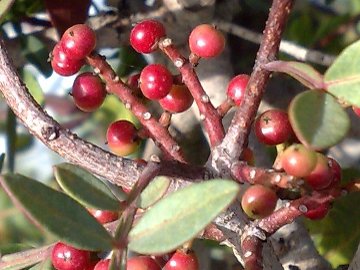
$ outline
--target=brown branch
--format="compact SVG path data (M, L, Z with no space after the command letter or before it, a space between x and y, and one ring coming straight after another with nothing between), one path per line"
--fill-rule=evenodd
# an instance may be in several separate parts
M254 68L249 81L243 102L236 112L226 135L222 143L213 150L213 159L212 161L213 167L220 171L227 170L224 168L229 168L231 161L238 160L246 144L251 128L252 122L254 121L258 108L263 96L268 81L270 76L270 72L263 69L262 65L274 60L278 52L282 34L293 3L293 0L274 0L268 18L265 28L263 38L257 56Z
M186 59L182 56L178 50L172 43L171 39L167 38L159 42L159 47L169 58L179 70L182 76L182 80L187 87L191 93L197 105L201 115L200 119L203 121L206 130L209 136L211 146L215 146L219 144L222 140L224 136L224 130L221 119L222 118L212 104L209 97L204 90L199 80L192 64Z
M258 184L270 186L276 186L280 188L287 189L299 189L303 186L304 182L303 180L295 178L295 177L282 172L277 172L272 169L268 169L250 166L245 162L240 161L232 164L231 169L231 173L234 179L241 183L245 183L246 182L252 184Z
M161 125L158 120L153 117L147 108L138 98L134 96L131 90L127 85L123 83L111 67L102 56L94 53L87 58L88 64L92 66L96 72L100 74L106 83L108 92L114 94L124 103L126 108L130 109L149 133L150 136L157 144L166 155L180 162L185 162L185 159L179 145L171 136L168 130Z

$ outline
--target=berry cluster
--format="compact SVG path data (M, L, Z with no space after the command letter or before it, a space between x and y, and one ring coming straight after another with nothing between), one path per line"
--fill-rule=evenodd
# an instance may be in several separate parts
M96 255L91 253L90 251L82 250L75 248L62 242L58 242L53 247L51 256L52 264L56 270L109 270L110 259L99 259ZM160 269L169 270L199 270L199 265L197 257L195 253L191 251L186 251L178 250L172 254L161 256L138 256L132 257L127 260L127 270L162 270Z

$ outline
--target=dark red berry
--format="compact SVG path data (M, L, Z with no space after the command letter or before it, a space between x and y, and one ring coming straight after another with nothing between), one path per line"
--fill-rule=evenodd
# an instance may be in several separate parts
M142 53L151 53L157 49L157 44L160 39L166 35L166 32L163 24L155 20L145 20L136 24L132 30L130 34L130 44L137 52Z
M329 212L330 206L328 203L324 203L326 204L322 204L316 208L308 211L305 214L304 212L304 216L310 219L314 220L318 220L324 218L327 214Z
M200 57L205 58L209 58L214 57L220 54L224 50L225 44L225 39L221 32L217 30L214 26L207 24L203 24L194 28L191 33L189 37L189 46L192 53Z
M107 210L97 209L88 209L89 212L102 224L104 224L117 220L119 216L119 213L117 212Z
M109 148L111 149L111 151L120 156L125 156L131 154L135 152L139 145L139 139L137 136L137 130L135 126L130 122L126 120L118 120L120 121L113 122L108 128L106 136Z
M271 189L262 185L253 185L248 188L244 193L242 197L241 205L245 213L251 218L256 219L265 217L271 214L275 209L278 198L275 192Z
M138 257L133 257L127 260L127 270L161 270L161 267L157 264L155 260L148 256L136 256Z
M71 57L66 54L65 53L60 45L61 44L56 44L50 56L51 64L52 67L55 72L60 75L65 76L70 76L76 74L84 64L84 60L78 60Z
M227 96L234 102L236 106L240 105L243 99L248 82L250 78L250 76L246 74L240 74L233 78L229 83L227 89Z
M280 144L285 142L292 137L293 131L291 125L289 121L288 114L284 111L276 109L273 109L266 111L259 116L255 121L255 133L259 141L265 144L270 145L275 145Z
M68 245L61 242L57 242L53 248L52 253L52 263L54 267L58 270L82 270L90 264L90 251L80 250Z
M342 173L342 169L340 165L336 160L332 158L328 158L329 164L330 169L332 173L332 181L331 186L333 186L335 187L339 185L341 181Z
M294 144L286 148L281 157L281 162L282 166L286 173L294 176L299 178L308 176L312 171L315 168L317 159L315 151L308 149L304 146L300 144Z
M109 268L110 263L110 259L103 259L105 260L101 260L95 265L94 270L108 270Z
M199 265L197 257L195 253L191 251L187 252L181 251L182 250L177 250L166 264L164 268L162 269L167 270L197 270L199 269Z
M320 190L328 187L331 183L333 179L333 174L329 166L329 162L327 157L320 153L316 153L317 159L315 168L313 169L309 175L304 178L307 183L315 190Z
M90 112L94 111L99 108L102 104L106 96L106 91L104 85L99 77L89 72L78 75L73 84L72 90L72 94L76 106L83 111Z
M65 53L70 57L74 59L83 59L92 52L96 45L96 36L93 30L88 26L84 24L76 24L66 30L62 37L60 41L62 47Z
M193 102L193 98L187 87L184 85L173 85L169 93L163 98L159 100L159 102L163 109L172 113L178 113L183 112L190 108Z
M150 64L143 69L140 76L140 86L141 90L145 97L152 99L161 99L165 97L170 91L173 84L173 80L172 75L168 70L168 69L160 64Z
M352 108L355 114L359 117L360 117L360 107L353 106Z

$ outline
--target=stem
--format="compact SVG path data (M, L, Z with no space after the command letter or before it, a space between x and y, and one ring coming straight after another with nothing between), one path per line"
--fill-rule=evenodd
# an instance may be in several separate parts
M215 146L219 144L223 139L225 134L221 119L222 118L212 104L209 97L204 90L191 63L183 57L175 46L174 46L169 38L167 38L159 42L159 47L169 58L179 70L182 76L182 79L184 83L188 88L192 95L197 105L201 115L201 119L209 136L211 146Z
M221 144L213 150L213 159L212 164L218 171L222 171L230 165L232 161L239 159L247 141L251 128L252 123L254 120L260 103L264 94L266 86L270 76L270 72L262 68L262 65L275 60L278 52L282 34L293 3L293 0L274 0L273 2L265 28L263 38L256 58L255 65L246 90L242 104L237 110L226 135Z
M114 94L125 104L126 108L130 109L142 124L148 131L150 136L157 144L166 155L171 157L175 160L185 163L185 159L181 149L177 142L173 139L167 129L162 126L151 114L145 105L141 103L139 99L133 95L131 90L127 85L123 83L103 57L95 53L87 57L88 64L92 66L97 73L101 74L107 86L108 92Z

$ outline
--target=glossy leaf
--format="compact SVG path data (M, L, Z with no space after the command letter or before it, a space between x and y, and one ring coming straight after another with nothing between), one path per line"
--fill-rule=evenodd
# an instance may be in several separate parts
M323 76L316 70L311 66L304 63L292 61L274 61L264 65L264 68L270 71L281 72L285 73L291 76L307 87L311 89L321 89L324 87L323 82Z
M360 197L358 193L351 193L336 200L327 216L323 219L318 221L313 221L305 219L307 228L308 228L318 250L332 265L335 269L339 265L350 263L358 247L360 239L360 217L358 205L360 205ZM352 169L351 170L345 169L343 173L344 178L356 179L360 177L360 172Z
M99 179L87 171L81 168L68 163L64 163L59 165L54 166L54 171L55 177L57 181L63 190L70 196L81 203L89 207L99 209L118 211L119 207L119 202L106 185Z
M150 208L130 232L129 237L129 249L144 254L153 254L167 252L176 248L185 242L193 238L222 211L233 201L239 190L239 185L232 181L222 180L218 179L201 183L193 184L166 197Z
M65 194L55 190L37 181L18 174L6 174L1 180L1 184L5 190L8 190L12 195L23 207L31 216L61 240L77 248L91 250L107 250L112 248L112 238L101 224L83 207Z
M161 176L153 179L150 183L141 194L138 203L138 207L145 209L157 202L159 200L160 200L167 190L170 184L170 179L166 177Z
M334 95L339 99L348 103L360 107L360 72L359 68L360 62L360 40L347 47L339 56L326 72L324 76L324 79L327 86L327 91Z
M289 107L289 120L298 139L305 145L314 149L319 150L333 146L343 139L346 135L350 127L350 121L348 115L344 110L332 96L320 90L302 92L293 99Z

